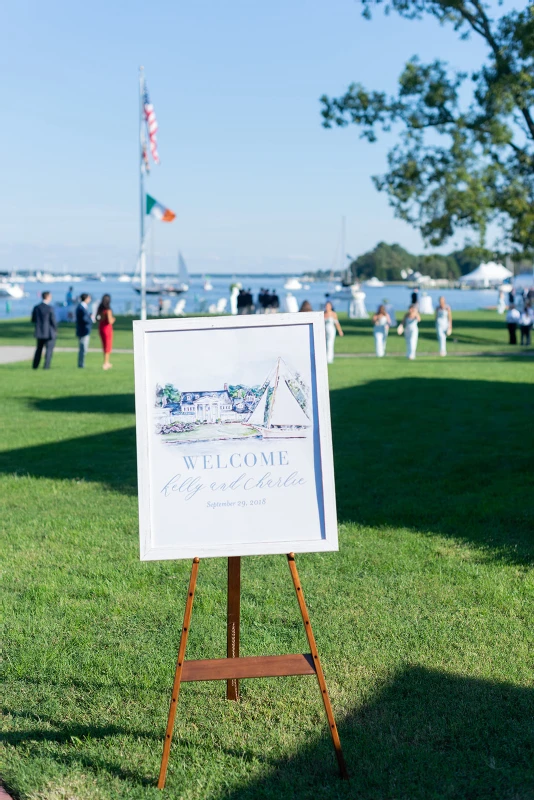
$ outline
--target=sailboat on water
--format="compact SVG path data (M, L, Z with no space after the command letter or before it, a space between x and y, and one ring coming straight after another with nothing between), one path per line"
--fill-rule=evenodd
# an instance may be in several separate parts
M166 283L153 279L151 283L146 285L146 293L153 295L164 295L175 296L187 292L189 288L189 275L185 260L180 251L178 254L178 270L179 282L175 284L171 283ZM134 290L139 293L142 291L140 286L133 286Z
M275 366L266 379L263 385L263 392L259 401L244 424L254 428L260 432L263 438L305 438L311 426L311 421L292 389L290 383L295 381L295 377L280 356Z

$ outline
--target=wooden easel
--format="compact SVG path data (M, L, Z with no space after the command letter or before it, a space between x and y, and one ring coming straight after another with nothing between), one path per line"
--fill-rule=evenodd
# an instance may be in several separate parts
M227 680L226 696L228 700L239 700L239 678L268 677L298 675L316 675L320 690L338 763L341 777L348 780L348 774L321 664L296 566L294 554L290 553L287 558L310 649L310 654L299 654L251 657L239 657L240 601L240 577L241 557L228 557L227 651L227 659L185 660L185 656L200 558L194 558L192 566L169 712L158 783L158 788L164 789L180 687L182 682L205 680Z

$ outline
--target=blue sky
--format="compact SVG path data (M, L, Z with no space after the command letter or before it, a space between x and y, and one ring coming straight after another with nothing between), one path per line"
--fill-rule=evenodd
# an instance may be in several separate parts
M147 190L178 214L175 223L157 225L152 246L159 270L172 266L180 247L192 272L298 271L331 267L343 214L347 220L347 252L357 255L384 239L420 252L424 247L417 232L393 217L385 196L375 191L369 176L383 171L390 138L373 145L360 140L356 128L327 131L321 127L319 95L340 95L351 81L361 81L367 88L392 89L405 61L417 52L423 61L443 57L459 68L477 67L485 52L479 41L459 42L455 34L432 20L410 22L378 12L370 23L361 17L361 6L354 0L197 0L193 3L164 0L149 5L133 0L81 3L33 0L20 0L4 7L0 39L5 117L3 136L3 190L0 202L0 269L19 267L101 271L133 268L138 244L138 66L143 64L159 124L160 167L154 167Z

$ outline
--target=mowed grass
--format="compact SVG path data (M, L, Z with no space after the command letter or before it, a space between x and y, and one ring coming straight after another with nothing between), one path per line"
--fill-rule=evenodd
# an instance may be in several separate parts
M165 797L195 800L282 798L389 800L473 799L528 800L534 797L534 556L532 470L532 415L534 360L484 357L475 359L339 359L330 370L340 541L340 553L298 555L297 560L351 776L350 784L340 782L315 678L309 677L241 681L241 703L226 703L222 682L183 685ZM162 797L155 789L190 567L186 562L139 563L138 556L132 356L114 356L114 370L102 373L100 355L90 353L86 371L75 370L70 354L55 354L52 371L33 372L26 363L0 367L2 421L0 475L5 636L2 773L6 784L20 800L101 800ZM306 652L305 637L285 557L244 558L242 582L242 655ZM190 658L225 656L226 563L223 559L202 560L188 648Z
M509 346L505 318L494 311L466 311L454 313L453 333L448 340L448 353L502 352L509 349L513 352L524 352L527 348ZM343 312L339 316L345 335L336 337L336 353L374 353L373 328L371 318L364 320L351 320ZM28 320L0 320L0 345L34 345L33 327ZM434 317L424 316L420 325L419 343L418 349L420 353L437 354L438 350ZM118 317L114 327L114 348L119 349L132 349L132 317ZM76 347L77 341L73 323L64 323L59 326L57 346L64 347ZM405 339L392 328L387 343L387 353L405 353ZM95 326L91 339L91 347L100 348L98 332ZM398 323L402 320L403 312L398 311ZM533 351L532 347L527 349Z

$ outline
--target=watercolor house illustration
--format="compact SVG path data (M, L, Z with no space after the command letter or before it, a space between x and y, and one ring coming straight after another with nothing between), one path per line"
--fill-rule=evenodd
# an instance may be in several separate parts
M173 440L184 438L191 440L193 432L202 426L202 440L207 434L206 425L218 428L213 433L213 438L238 438L251 436L289 438L306 436L311 423L307 410L309 390L297 374L292 372L280 357L261 386L230 386L226 383L222 390L179 391L171 384L156 387L156 433L172 436Z
M213 391L187 392L182 395L181 406L181 416L189 421L206 422L210 424L220 421L226 422L235 420L239 417L234 410L232 400L226 388L222 391Z

